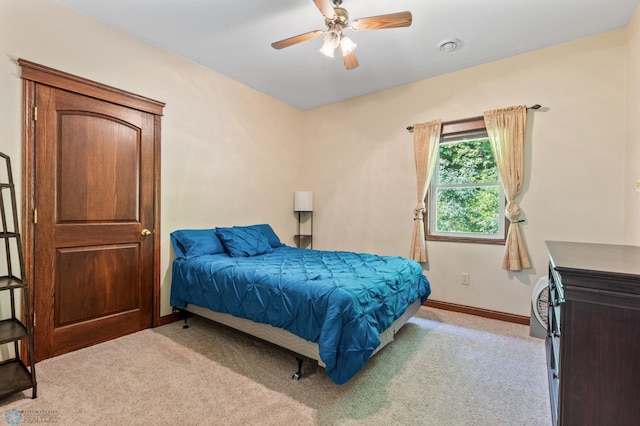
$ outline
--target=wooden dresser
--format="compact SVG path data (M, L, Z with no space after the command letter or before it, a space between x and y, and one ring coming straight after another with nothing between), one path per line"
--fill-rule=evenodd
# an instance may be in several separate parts
M549 253L549 300L548 333L546 341L549 382L552 416L554 425L605 426L640 425L640 247L615 245L548 241L546 245Z

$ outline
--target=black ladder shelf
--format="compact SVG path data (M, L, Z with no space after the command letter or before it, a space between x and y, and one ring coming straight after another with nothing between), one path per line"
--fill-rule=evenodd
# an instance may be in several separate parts
M32 389L32 399L37 397L37 388L33 352L33 338L30 314L28 286L24 279L25 273L22 245L19 230L15 192L9 156L0 152L0 156L5 160L5 170L0 170L0 241L4 242L0 252L4 251L5 256L0 259L0 399L25 390ZM11 312L4 314L2 307L6 305L8 296ZM21 347L25 341L27 354L22 354ZM18 277L14 272L15 268L19 269ZM21 301L16 302L18 291ZM18 316L25 318L24 323ZM28 360L27 364L22 360Z

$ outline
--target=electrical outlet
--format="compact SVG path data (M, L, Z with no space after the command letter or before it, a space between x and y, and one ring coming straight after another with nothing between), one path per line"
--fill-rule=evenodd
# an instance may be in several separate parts
M639 179L636 183L636 192L640 193L640 181Z
M462 285L469 285L470 279L470 274L468 273L462 273L462 277L461 282Z

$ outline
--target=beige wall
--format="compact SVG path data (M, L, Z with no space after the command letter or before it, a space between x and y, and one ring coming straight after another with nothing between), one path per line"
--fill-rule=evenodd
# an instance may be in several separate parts
M625 179L624 183L625 199L625 244L640 245L640 192L636 192L636 182L640 183L640 8L638 8L628 27L627 54L627 126L625 162Z
M269 222L288 244L293 244L293 240L284 238L294 234L295 224L292 208L292 193L298 186L302 112L192 62L155 47L93 20L52 0L1 0L0 5L0 113L0 150L10 155L15 165L21 164L22 88L16 58L22 58L161 101L166 102L162 124L162 178L161 233L162 314L170 313L168 298L170 251L169 231L184 227L206 227Z
M617 31L468 69L311 111L306 114L305 141L306 175L315 194L314 248L343 249L407 256L410 244L416 193L411 135L405 129L407 125L439 118L446 121L481 115L486 110L520 104L542 104L545 109L529 113L525 184L520 203L525 221L523 229L534 268L516 274L500 269L503 246L435 242L428 242L430 264L426 271L433 288L432 299L528 316L532 289L538 279L548 273L544 240L570 240L620 244L623 239L625 131L625 31ZM460 285L462 272L470 273L470 286Z
M629 180L640 178L638 144L640 125L625 120L625 114L637 114L638 100L627 100L626 92L638 95L638 41L640 33L637 15L630 30L618 31L530 53L303 113L216 73L108 27L51 0L1 0L0 11L0 115L0 146L18 165L21 160L21 84L16 59L20 57L168 103L162 123L162 314L169 313L168 296L170 263L169 232L177 228L269 222L289 245L297 223L291 210L293 190L314 190L314 248L343 249L407 256L416 196L411 136L405 126L439 117L448 120L480 115L484 110L519 104L541 103L546 110L530 113L526 181L521 203L526 222L523 227L535 269L512 274L499 269L502 247L429 242L430 265L426 272L432 284L434 299L528 316L531 290L539 276L546 275L545 239L556 239L616 243L626 240L640 244L638 195L628 195ZM461 272L471 273L471 285L459 285ZM636 75L626 84L627 71Z

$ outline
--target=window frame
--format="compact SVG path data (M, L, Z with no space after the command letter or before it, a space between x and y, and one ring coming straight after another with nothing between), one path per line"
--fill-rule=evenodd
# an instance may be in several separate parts
M492 237L491 238L465 235L460 236L432 234L430 229L431 219L431 208L430 201L433 185L433 180L429 186L425 200L426 210L424 224L426 241L437 241L467 243L489 244L498 245L505 245L508 231L509 223L508 218L504 217L504 235L498 238ZM443 141L444 137L450 138L457 136L462 136L467 133L474 133L480 131L486 131L486 127L483 116L447 122L442 124L440 143L449 141ZM501 212L504 216L504 206L506 205L506 196L501 202ZM504 193L501 182L500 187L501 193ZM434 179L437 173L434 170Z

